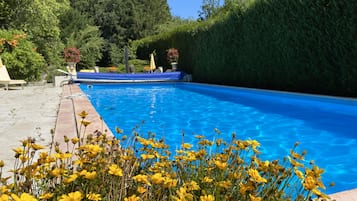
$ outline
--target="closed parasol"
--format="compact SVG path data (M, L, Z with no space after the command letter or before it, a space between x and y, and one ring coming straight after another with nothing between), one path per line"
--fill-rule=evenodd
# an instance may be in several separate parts
M156 68L154 57L154 54L150 54L150 71L153 72Z

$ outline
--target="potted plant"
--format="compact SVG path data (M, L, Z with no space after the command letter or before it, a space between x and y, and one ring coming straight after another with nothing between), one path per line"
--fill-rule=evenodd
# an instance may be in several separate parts
M69 47L64 49L64 57L66 64L67 62L69 66L71 71L73 71L75 68L76 62L77 64L80 60L80 52L77 48L73 47Z
M175 48L169 48L167 51L167 59L171 65L172 66L172 70L175 71L176 71L178 62L179 54L178 50Z

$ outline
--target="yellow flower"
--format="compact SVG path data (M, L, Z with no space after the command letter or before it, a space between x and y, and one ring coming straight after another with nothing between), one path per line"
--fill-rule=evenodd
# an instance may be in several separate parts
M83 118L83 119L87 117L88 113L86 111L82 111L82 112L78 114L79 116Z
M29 159L29 158L23 155L20 155L19 158L23 164L24 163Z
M85 120L81 120L81 124L85 127L86 127L92 122Z
M139 142L141 144L145 146L147 146L151 144L152 144L154 143L150 140L145 139L138 136L137 139Z
M39 154L39 158L44 160L48 157L48 153L46 152L42 152Z
M178 196L179 197L173 196L173 198L174 200L179 201L189 201L193 200L193 195L187 192L187 189L183 187L179 187L181 188L178 190L176 190L176 192Z
M56 158L52 156L48 156L47 158L46 156L45 162L48 163L55 162L56 160Z
M124 197L124 201L139 201L140 199L140 197L135 196L137 195L132 195L132 196L125 198Z
M219 146L221 145L223 140L221 139L217 139L216 141L216 145Z
M196 152L195 153L196 157L201 158L199 157L203 157L207 154L205 149L202 149Z
M71 141L73 144L77 144L79 140L79 138L75 137L76 138L72 138Z
M82 157L80 158L79 159L74 161L74 163L73 161L74 165L77 165L81 167L82 166L87 163L88 163L88 159Z
M9 189L7 186L1 186L0 189L0 195L3 194L7 193Z
M121 156L121 159L125 160L129 160L133 159L133 156L129 155L123 155L125 156Z
M155 155L149 154L141 154L141 158L144 160L151 159L155 158Z
M165 178L164 183L164 187L169 188L177 187L176 186L178 181L177 179L173 179L166 177Z
M201 135L195 135L194 137L198 139L203 139L205 137Z
M247 140L248 144L250 144L251 145L254 150L255 148L260 146L260 143L258 141L254 140Z
M84 178L91 180L95 178L96 176L96 172L95 171L91 172L86 172L88 171L85 170L81 171L80 175L83 176L84 176Z
M179 154L184 154L186 152L183 150L176 150L176 153Z
M99 145L87 144L85 145L80 147L80 149L84 151L86 155L87 154L90 158L92 158L96 157L99 153L103 151L103 147L102 149Z
M194 181L189 182L191 183L185 183L184 186L190 191L195 190L199 190L200 188L200 186Z
M138 175L137 175L133 177L134 181L144 183L150 186L151 186L150 182L148 181L148 177L145 175L140 174Z
M206 176L206 178L205 176L202 180L202 182L206 183L210 183L214 180L212 179L211 178Z
M9 196L7 195L1 195L0 197L0 201L10 201Z
M200 201L214 201L215 199L213 195L208 195L204 196L200 196Z
M255 169L250 169L248 170L248 174L253 180L254 181L260 183L266 183L267 181L266 179L260 176L259 172Z
M65 185L66 184L74 182L77 178L78 176L75 174L70 175L67 179L66 177L64 180Z
M44 193L46 194L42 194L39 198L43 200L51 199L54 195L53 193Z
M53 177L58 177L62 175L64 172L64 170L59 168L57 168L53 169L51 172L50 170L50 175L55 176Z
M317 188L316 182L317 183L315 179L311 176L307 176L304 181L303 183L303 187L307 190L312 190L316 188Z
M141 186L137 188L137 192L139 192L141 194L145 193L147 191L146 188L145 188Z
M151 176L151 179L152 183L157 184L159 184L163 182L164 180L164 178L163 178L161 173L155 173L155 174Z
M215 160L215 164L219 169L223 170L227 167L227 163L226 162L222 162L218 160Z
M157 142L156 142L152 144L152 147L155 148L160 148L158 149L166 148L169 146L163 143Z
M324 172L324 169L319 169L319 167L317 166L313 166L312 172L313 171L315 177L317 178L321 178L321 174L325 173Z
M87 193L87 197L86 195L87 199L94 201L98 201L102 200L101 195L100 194L90 193L88 195Z
M253 201L261 201L262 198L253 196L254 195L249 194L250 200Z
M31 148L35 150L38 150L46 148L45 146L40 145L33 143L32 145L31 143Z
M116 176L123 176L123 174L122 169L118 166L119 165L113 164L108 167L109 169L108 173Z
M64 160L72 157L72 154L70 153L58 153L54 154L55 158L62 160Z
M227 189L232 185L231 181L227 180L229 181L220 181L218 184L218 186L221 186L219 187Z
M318 195L318 198L326 199L326 200L331 198L317 189L313 189L312 191L317 197Z
M76 192L72 192L67 195L62 195L60 199L57 201L78 201L82 200L83 196L81 192L77 191Z
M23 154L24 152L24 148L20 147L16 147L18 148L12 149L15 153L17 155Z
M183 143L181 146L185 149L189 149L193 146L191 144L187 143Z
M187 157L184 158L184 160L188 161L192 161L197 160L195 152L192 151L187 153Z
M237 179L241 178L241 173L235 172L234 173L230 173L228 174L228 178L233 179Z
M295 167L304 167L304 165L300 163L288 156L288 158L291 164Z
M31 138L27 138L29 139L19 141L22 142L22 146L25 147L27 147L28 143L31 143Z
M65 135L64 138L64 140L67 144L69 142L69 138Z
M212 146L213 144L213 142L208 141L210 140L205 139L200 141L199 140L198 144L204 146L208 145L206 146Z
M303 160L304 160L304 157L301 155L297 153L292 150L290 150L291 156L296 159Z
M12 194L11 193L11 197L12 197L14 201L37 201L37 199L31 195L27 193L22 193L20 197L16 196L18 195Z
M239 186L239 191L241 194L245 194L248 190L249 193L249 191L253 191L255 189L254 186L250 180L249 182L248 182L245 184L240 183Z

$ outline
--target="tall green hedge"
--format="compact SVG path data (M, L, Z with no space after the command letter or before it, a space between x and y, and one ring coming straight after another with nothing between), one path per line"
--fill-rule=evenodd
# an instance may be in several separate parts
M357 42L356 21L357 0L300 0L296 1L286 0L258 0L245 10L237 10L217 20L180 28L172 32L146 39L137 44L137 52L139 57L145 55L151 50L156 49L160 63L165 59L164 50L172 46L178 48L180 52L180 58L179 65L181 69L193 74L194 81L212 83L305 92L357 97Z

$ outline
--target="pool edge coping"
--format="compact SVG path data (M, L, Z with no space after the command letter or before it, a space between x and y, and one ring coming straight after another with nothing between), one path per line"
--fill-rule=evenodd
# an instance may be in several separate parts
M99 133L104 133L110 136L114 136L112 132L104 121L93 106L87 97L82 91L77 84L71 84L62 86L62 94L60 100L55 129L54 136L54 141L59 143L60 150L66 150L67 147L64 141L65 134L69 139L76 137L78 132L82 136L90 134ZM87 117L83 120L89 121L91 123L84 128L81 122L83 119L78 115L83 111L88 113Z

